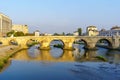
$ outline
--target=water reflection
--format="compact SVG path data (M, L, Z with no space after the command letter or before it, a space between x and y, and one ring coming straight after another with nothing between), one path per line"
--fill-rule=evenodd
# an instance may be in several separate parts
M109 61L107 62L112 63L119 64L120 62L120 52L115 50L109 50L106 54Z
M99 50L84 50L81 45L78 45L76 46L74 51L64 50L63 50L59 48L54 48L54 47L50 50L40 50L34 47L29 48L31 49L25 50L24 50L16 54L13 59L20 60L30 60L28 61L32 60L47 61L64 62L69 61L67 62L75 61L79 62L88 61L94 61L94 62L98 61L96 62L101 61L105 61L105 60L111 63L119 63L120 61L120 55L119 51L115 52L117 51L111 51L104 49L99 48Z
M10 77L10 80L26 80L23 76L27 76L27 80L37 80L37 79L42 80L65 80L80 80L78 79L84 80L88 80L88 78L91 80L109 80L111 79L116 80L120 80L115 77L112 78L108 76L111 75L115 74L117 73L113 73L117 71L119 77L120 71L119 73L120 67L120 52L118 51L109 50L101 48L98 48L98 50L86 50L82 48L84 46L82 45L74 45L75 47L75 51L63 50L59 48L52 47L52 49L50 50L40 50L34 46L27 50L23 50L19 52L14 56L13 57L10 63L7 65L5 66L9 66L8 69L4 70L0 76L0 80L8 80L9 78L9 75L14 75L14 79L11 79ZM103 62L103 59L102 61L101 56L106 59L107 59L108 62ZM109 73L110 71L114 71L111 73ZM115 67L114 69L114 65L115 63ZM22 64L22 68L21 66ZM109 71L108 73L108 69ZM98 57L99 56L101 57ZM64 74L61 74L62 73ZM3 77L4 76L6 77Z
M50 50L50 55L55 58L59 58L63 56L63 50L60 48L51 47L53 48Z
M31 53L28 52L30 51L24 50L22 51L21 51L13 57L13 59L18 60L30 60L28 61L33 60L39 61L37 60L46 61L56 61L54 62L59 61L74 61L74 57L72 55L72 51L66 51L68 50L64 51L62 50L58 50L60 54L58 54L55 50L55 53L53 49L52 51L50 50L51 51L47 50L40 50L42 51L39 50L40 53L34 53L37 52L33 50L33 52Z
M39 56L40 54L40 50L37 50L39 49L35 46L31 47L30 47L28 51L28 56L32 58L35 58Z

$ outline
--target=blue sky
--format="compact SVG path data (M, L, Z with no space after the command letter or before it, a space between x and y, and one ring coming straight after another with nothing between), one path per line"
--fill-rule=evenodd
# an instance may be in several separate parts
M77 30L77 28L81 28L80 27L85 31L87 26L92 25L96 26L98 29L99 30L102 28L109 29L113 26L117 25L120 26L120 0L0 0L0 12L1 12L9 16L12 20L13 24L27 24L29 27L29 31L32 32L36 30L38 30L43 33L45 32L50 33L56 33L54 32L60 33L64 32L66 33L70 32L71 33Z

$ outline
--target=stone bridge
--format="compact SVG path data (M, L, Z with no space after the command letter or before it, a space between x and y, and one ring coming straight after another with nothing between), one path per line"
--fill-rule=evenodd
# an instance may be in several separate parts
M85 47L89 49L94 49L96 47L96 43L100 40L105 40L109 43L109 47L113 49L115 49L119 47L120 39L120 37L118 36L109 37L103 36L37 36L39 37L33 36L25 36L21 37L3 37L5 38L1 37L0 40L1 43L2 41L2 45L10 45L11 40L12 41L16 41L18 44L20 46L24 48L27 48L27 45L26 45L29 40L34 40L40 43L40 48L43 49L50 49L50 43L54 40L58 40L62 41L64 45L64 49L68 49L69 50L73 49L73 45L74 41L80 40L85 42L86 46Z

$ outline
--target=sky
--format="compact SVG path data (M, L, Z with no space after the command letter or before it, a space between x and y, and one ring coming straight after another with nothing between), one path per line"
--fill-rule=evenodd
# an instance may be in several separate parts
M83 32L85 32L87 27L91 25L93 25L97 27L98 29L99 30L103 28L109 30L112 26L116 26L116 25L120 26L120 0L0 0L0 12L8 16L12 19L12 23L15 24L27 24L29 27L29 32L33 32L37 30L38 30L42 33L61 33L63 32L68 33L72 33L78 29L78 28L82 28Z

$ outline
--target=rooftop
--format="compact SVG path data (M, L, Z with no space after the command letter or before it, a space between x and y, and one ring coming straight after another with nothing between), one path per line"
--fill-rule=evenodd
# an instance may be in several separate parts
M96 28L96 26L89 26L86 28Z
M0 16L3 16L8 18L10 17L0 12Z
M120 30L120 27L119 26L115 26L110 29L112 30L116 30L114 29L119 30Z

